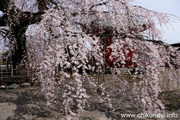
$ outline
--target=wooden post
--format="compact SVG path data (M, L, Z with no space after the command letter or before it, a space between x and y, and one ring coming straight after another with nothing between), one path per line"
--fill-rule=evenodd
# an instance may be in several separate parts
M2 68L0 66L1 75L2 77Z
M10 66L11 72L11 76L13 76L13 72L12 59L12 54L10 50L10 57L11 55L10 60Z
M106 61L105 56L105 47L106 37L103 41L104 50L103 55L103 82L105 82L105 61L106 63L105 59Z

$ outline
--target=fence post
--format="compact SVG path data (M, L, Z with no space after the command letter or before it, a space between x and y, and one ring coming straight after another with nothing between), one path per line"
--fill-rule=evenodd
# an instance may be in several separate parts
M11 76L13 76L13 67L11 64ZM10 63L12 64L12 62Z
M1 78L1 83L3 81L2 76L2 68L0 66Z
M1 76L2 78L2 68L0 66Z

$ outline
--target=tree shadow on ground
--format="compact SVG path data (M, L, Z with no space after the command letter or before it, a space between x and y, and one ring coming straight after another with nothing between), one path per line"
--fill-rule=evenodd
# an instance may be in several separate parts
M18 89L6 90L3 91L4 95L0 95L0 103L8 102L10 104L15 104L16 106L16 110L14 110L14 116L9 116L7 120L29 120L30 118L30 117L35 120L37 119L35 118L52 118L54 117L53 113L51 109L47 108L46 103L46 101L43 95L41 94L40 89L41 88L31 88L33 89L22 88L23 90ZM11 94L8 96L7 98L7 94Z

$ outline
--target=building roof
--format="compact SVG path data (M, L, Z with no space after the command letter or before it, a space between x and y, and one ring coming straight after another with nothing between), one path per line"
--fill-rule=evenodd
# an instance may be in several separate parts
M172 44L170 45L179 49L176 50L180 51L180 43L173 43L175 44Z
M176 47L180 47L180 43L173 43L175 44L171 44L171 46Z

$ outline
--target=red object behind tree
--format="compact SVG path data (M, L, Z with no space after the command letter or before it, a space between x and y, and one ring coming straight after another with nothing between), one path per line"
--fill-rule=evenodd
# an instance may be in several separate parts
M83 28L83 30L87 32L93 34L97 36L101 36L100 39L102 41L98 41L101 43L100 46L103 42L103 47L101 51L103 53L105 65L106 69L108 67L135 67L138 65L134 62L133 61L133 53L137 51L136 47L135 49L134 47L132 51L128 46L125 46L122 48L121 49L125 58L125 63L122 63L122 61L118 60L119 56L112 55L113 50L110 47L113 41L113 39L115 36L119 36L118 33L114 34L112 34L112 32L114 28L112 27L104 27L103 25L103 28L98 27L95 25L88 26L84 25ZM129 28L129 31L137 33L137 34L146 30L150 28L152 26L149 24L144 24L136 28ZM93 55L94 62L95 62L96 64L97 60ZM125 41L125 37L121 37L122 41L124 39ZM94 47L97 45L93 45Z

